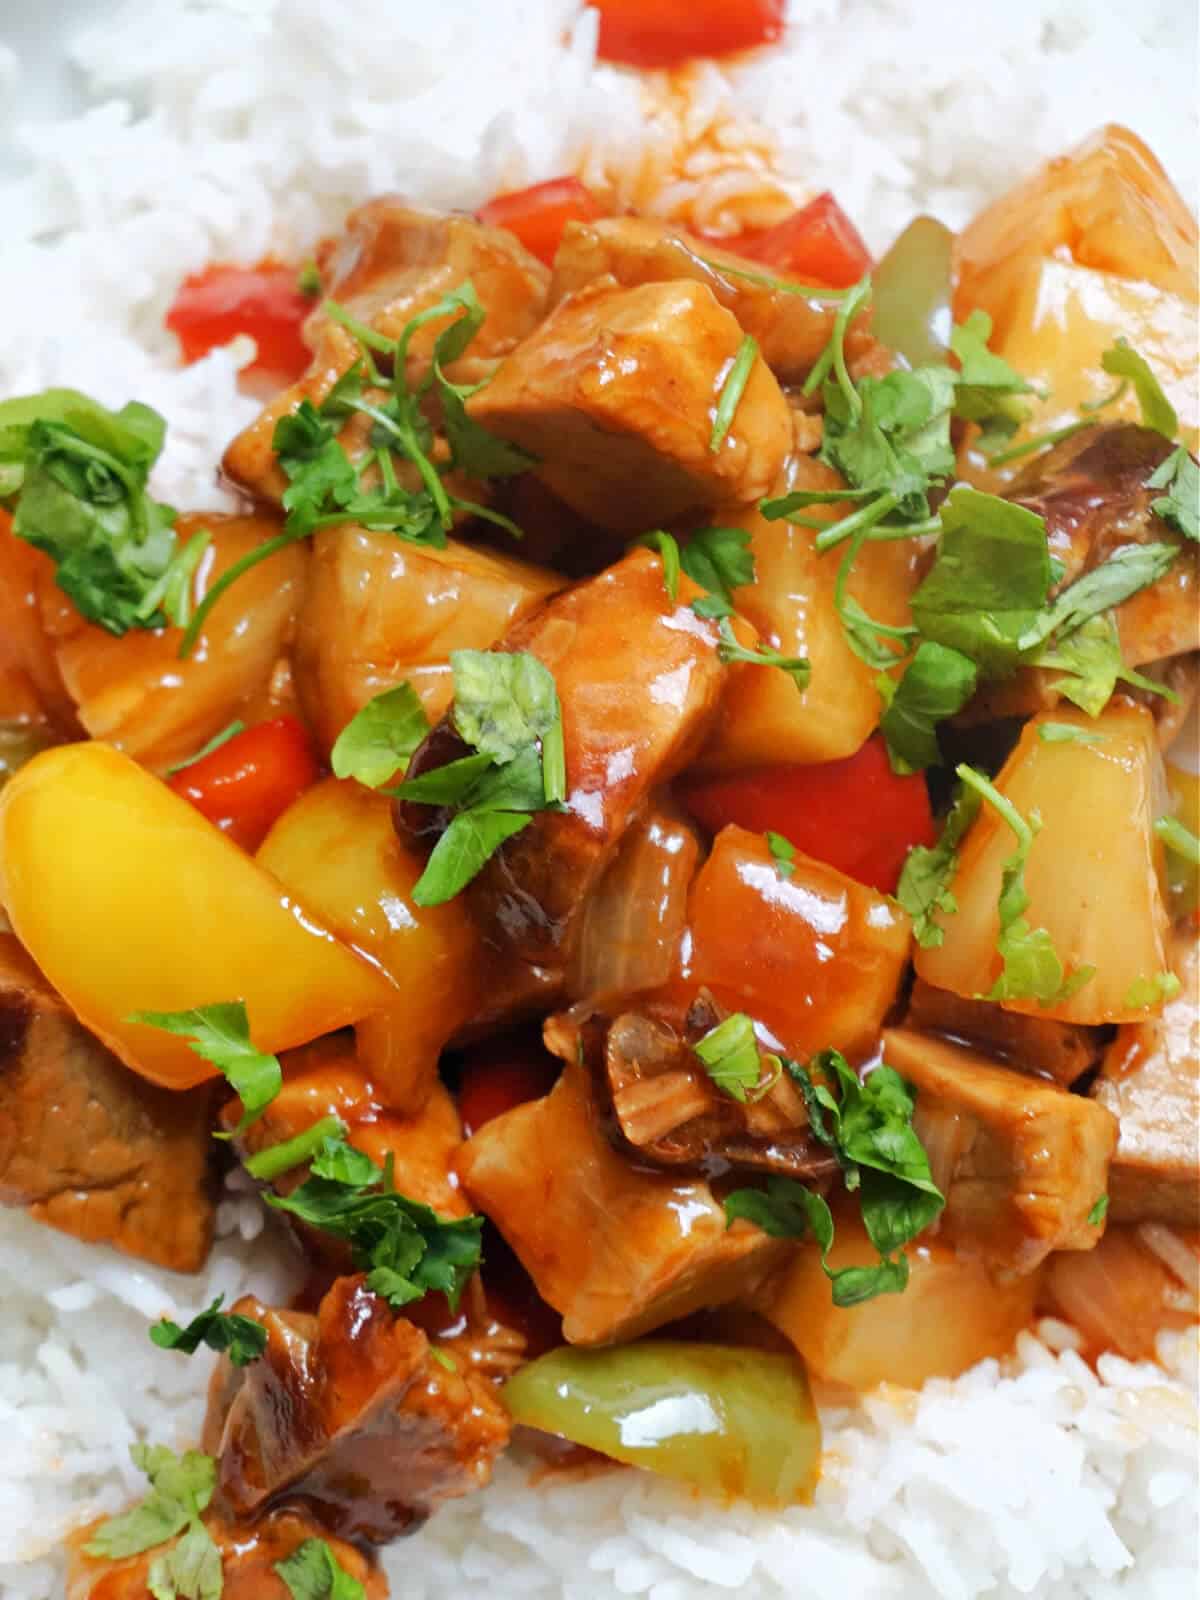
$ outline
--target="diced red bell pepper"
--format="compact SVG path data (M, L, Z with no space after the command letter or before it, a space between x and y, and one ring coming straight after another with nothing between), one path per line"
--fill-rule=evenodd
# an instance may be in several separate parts
M312 356L301 335L301 326L314 307L314 300L300 291L294 269L268 260L250 268L218 263L185 279L166 316L165 325L179 338L185 363L192 363L242 333L255 339L258 353L249 370L292 382L307 369Z
M169 788L184 798L246 850L256 850L276 820L297 798L316 782L320 771L305 729L295 717L283 717L251 726L168 778Z
M831 193L825 192L771 229L741 243L731 243L728 247L782 273L830 287L843 288L857 283L872 267L872 258L863 239Z
M783 31L787 0L591 0L600 13L599 53L600 59L641 68L670 68L696 57L719 56L769 43L779 38Z
M549 180L521 190L500 195L487 202L477 213L478 220L488 225L504 228L515 234L525 248L547 265L552 265L565 227L569 221L589 221L604 214L601 205L577 177L569 176Z
M472 1050L463 1068L458 1089L458 1106L465 1137L469 1138L489 1121L523 1103L543 1096L553 1087L561 1064L549 1055L535 1039L518 1039L499 1040Z
M925 782L920 775L898 776L892 771L882 737L876 734L852 757L829 763L762 768L742 774L693 782L681 791L687 808L714 834L731 822L754 832L776 831L801 852L827 863L882 892L894 893L907 852L915 845L931 845L937 837Z

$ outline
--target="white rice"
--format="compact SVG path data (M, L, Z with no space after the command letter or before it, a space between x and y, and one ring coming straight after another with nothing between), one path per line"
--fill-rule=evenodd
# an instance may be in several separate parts
M220 505L212 473L221 446L255 408L235 390L242 349L179 371L160 319L180 278L213 259L255 260L270 249L297 258L359 198L393 188L433 203L473 205L495 190L577 167L618 198L659 186L684 137L696 148L657 208L720 226L731 203L764 208L830 185L878 249L920 208L956 223L1027 167L1109 119L1126 121L1149 140L1189 196L1196 194L1195 7L1186 0L1060 0L967 6L947 0L795 0L787 45L732 75L709 67L691 75L687 104L659 91L647 123L638 84L594 63L594 19L573 0L366 0L136 0L118 8L91 6L99 20L69 46L92 99L79 119L23 127L21 72L0 28L0 134L7 120L28 155L29 174L6 189L0 277L0 395L68 382L116 404L137 396L164 411L172 429L157 488L184 508ZM1070 1328L1046 1321L1002 1371L994 1362L914 1396L883 1392L825 1416L828 1458L815 1506L775 1516L711 1506L663 1483L624 1471L530 1490L522 1464L504 1462L490 1491L447 1509L386 1558L397 1597L445 1600L485 1587L492 1600L812 1596L1173 1600L1196 1593L1196 1338L1162 1341L1162 1366L1105 1358L1095 1374L1077 1356ZM0 1597L45 1600L63 1594L57 1544L73 1524L116 1508L137 1488L126 1446L141 1433L180 1446L198 1433L208 1363L155 1353L144 1337L147 1318L194 1312L217 1292L286 1295L296 1266L249 1196L232 1191L220 1208L224 1237L202 1277L182 1281L0 1212ZM759 115L771 132L746 135L745 114Z

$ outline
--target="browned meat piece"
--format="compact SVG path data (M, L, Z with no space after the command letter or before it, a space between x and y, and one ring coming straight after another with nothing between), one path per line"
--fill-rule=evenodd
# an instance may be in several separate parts
M634 217L616 217L568 224L555 259L550 292L551 304L607 275L623 286L690 280L704 284L721 304L733 313L742 328L758 340L764 359L784 384L801 382L829 341L837 306L754 280L755 276L786 284L788 276L774 273L709 243L695 240L671 224ZM854 363L875 344L862 317L851 326L847 338L847 355Z
M319 258L325 294L386 338L397 338L412 317L470 279L487 315L467 354L447 370L455 382L475 384L489 375L497 362L537 325L545 308L549 273L508 231L485 227L468 216L415 209L394 196L371 201L350 214L344 234L324 245ZM228 477L257 496L278 502L286 485L270 444L276 422L307 398L318 407L361 351L349 333L318 310L307 322L304 334L315 354L309 373L281 394L228 446L223 465ZM408 349L408 377L415 382L427 369L434 339L446 324L439 319L417 331ZM351 457L360 452L372 425L368 417L353 418L340 438Z
M1120 1026L1092 1093L1120 1122L1120 1136L1109 1179L1110 1215L1116 1221L1158 1221L1193 1228L1200 1227L1200 946L1194 933L1178 937L1174 966L1182 986L1177 997L1145 1022Z
M569 965L584 903L612 857L626 829L652 792L670 780L694 755L712 720L725 670L718 659L716 626L696 617L689 604L700 591L684 576L675 602L665 592L660 561L648 551L637 550L600 575L557 596L505 637L502 649L538 656L555 676L562 713L568 796L563 813L542 812L498 851L466 891L482 930L532 966L560 974ZM463 752L444 722L414 756L410 771L414 776ZM445 817L427 807L408 805L397 810L400 830L420 840L444 826Z
M884 1030L884 1059L919 1091L913 1123L929 1154L932 1173L947 1199L940 1226L944 1237L966 1254L980 1257L1001 1277L1032 1272L1052 1250L1088 1250L1101 1238L1104 1224L1087 1220L1097 1200L1107 1192L1108 1167L1117 1139L1116 1120L1090 1100L997 1066L971 1050L902 1029Z
M1146 488L1145 481L1174 447L1157 432L1129 422L1101 423L1075 434L1038 458L1012 485L1006 496L1045 517L1050 552L1065 565L1058 589L1064 588L1111 557L1118 549L1139 543L1178 543L1181 552L1163 578L1121 604L1115 612L1125 664L1137 666L1196 651L1200 646L1200 557L1197 547L1170 529L1149 508L1160 491ZM1012 715L1027 715L1056 703L1055 674L1045 669L1026 668L1007 681L986 685L963 714L967 720L985 720Z
M329 1536L322 1526L299 1514L288 1512L272 1515L248 1526L226 1521L210 1512L202 1519L222 1555L222 1600L291 1600L293 1592L275 1570L276 1564L290 1556L308 1539L324 1539L341 1568L364 1587L365 1600L386 1600L390 1590L383 1574L354 1546ZM150 1565L170 1547L161 1544L146 1553L110 1563L83 1555L82 1546L95 1532L92 1524L73 1539L66 1600L153 1600L147 1580Z
M778 384L761 357L755 360L729 430L717 450L710 448L716 408L744 334L737 321L704 284L686 281L621 288L606 280L570 295L501 365L494 378L467 403L472 416L491 431L514 442L538 458L540 479L572 508L602 527L629 532L653 528L693 510L723 502L748 503L768 492L793 442L791 413Z
M792 1080L782 1073L761 1097L743 1104L719 1091L690 1046L721 1020L720 1012L701 1001L691 1007L686 1018L628 1012L609 1020L592 1016L580 1027L570 1012L546 1023L547 1046L566 1061L582 1058L605 1081L620 1132L641 1157L659 1166L707 1171L735 1169L776 1173L807 1181L833 1178L838 1169L836 1160L808 1134L809 1123L802 1097Z
M1067 1088L1099 1061L1105 1036L1099 1028L1060 1023L1045 1018L1008 1011L990 1002L964 997L917 979L913 986L905 1019L906 1027L923 1033L938 1034L977 1048L1010 1067L1035 1077L1049 1078Z
M338 1278L315 1315L269 1309L247 1296L233 1308L264 1323L269 1337L263 1358L238 1370L224 1356L213 1374L202 1447L219 1460L216 1503L223 1514L245 1519L282 1504L300 1504L336 1535L359 1542L382 1543L417 1528L440 1503L485 1485L511 1427L493 1386L474 1370L451 1370L432 1359L426 1335L366 1289L363 1277Z
M90 1243L105 1243L155 1264L179 1271L196 1271L203 1265L211 1245L214 1216L208 1169L210 1096L205 1088L184 1094L156 1088L126 1068L75 1018L10 936L0 936L0 1203L27 1206L32 1216Z
M458 1165L470 1199L492 1219L525 1266L543 1299L563 1314L563 1334L572 1343L594 1345L625 1341L701 1309L750 1295L787 1253L789 1245L740 1220L727 1229L723 1210L705 1181L639 1169L612 1148L602 1129L587 1070L571 1062L547 1097L519 1107L487 1123L464 1146Z

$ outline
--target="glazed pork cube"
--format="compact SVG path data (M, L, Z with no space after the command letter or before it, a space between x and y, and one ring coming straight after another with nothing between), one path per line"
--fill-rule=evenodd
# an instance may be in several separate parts
M261 1322L268 1334L263 1357L238 1369L224 1355L213 1373L202 1444L218 1462L215 1507L224 1514L249 1519L282 1504L304 1504L337 1536L356 1542L383 1543L420 1525L437 1505L485 1485L511 1426L490 1382L473 1371L446 1367L432 1358L426 1335L366 1288L363 1277L338 1278L314 1314L268 1309L248 1295L230 1309Z
M1120 1136L1111 1171L1109 1215L1116 1221L1156 1221L1192 1228L1200 1227L1200 946L1193 932L1177 935L1173 969L1181 984L1177 996L1144 1022L1121 1026L1105 1057L1101 1073L1092 1091L1094 1098L1120 1120Z
M491 1120L465 1144L458 1170L472 1202L491 1218L521 1260L544 1300L563 1314L563 1332L568 1342L589 1345L623 1342L701 1308L720 1305L750 1293L783 1258L789 1246L741 1219L727 1229L723 1210L702 1178L651 1173L634 1165L611 1146L601 1128L588 1071L570 1062L550 1095Z
M551 304L607 275L623 286L690 280L703 284L758 342L764 359L783 383L798 383L804 378L830 340L837 306L793 291L786 274L778 274L682 232L677 226L646 218L616 217L567 224L554 264L550 292ZM874 345L862 317L848 329L846 350L852 365Z
M209 1174L209 1093L203 1088L183 1094L158 1088L132 1072L83 1027L10 935L0 937L0 1203L25 1206L33 1217L90 1243L107 1244L151 1263L177 1271L196 1271L204 1264L212 1240L214 1213Z
M1109 1164L1117 1141L1117 1120L1093 1101L1000 1067L974 1051L903 1029L884 1032L884 1059L918 1090L914 1126L930 1154L932 1172L947 1199L940 1225L942 1236L964 1253L981 1258L1000 1278L1032 1273L1052 1250L1091 1250L1103 1233L1103 1217L1091 1221L1097 1201L1107 1193Z
M1005 1010L994 1003L936 988L918 978L912 986L904 1026L919 1032L941 1035L979 1049L1002 1064L1035 1077L1048 1078L1067 1088L1095 1065L1104 1051L1104 1030L1051 1021L1043 1017Z
M718 404L743 340L743 328L703 283L683 280L624 288L602 281L567 297L501 365L493 379L467 403L474 420L538 458L540 479L572 508L604 529L636 532L725 501L748 503L768 492L793 441L791 413L778 384L760 355L756 357L727 433L714 450L712 439Z

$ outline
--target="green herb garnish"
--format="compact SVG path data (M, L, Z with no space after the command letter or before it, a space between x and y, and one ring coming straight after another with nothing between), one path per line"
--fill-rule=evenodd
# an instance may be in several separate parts
M259 1322L239 1314L221 1312L224 1296L219 1294L208 1307L197 1315L184 1327L165 1317L150 1327L149 1336L152 1342L160 1348L179 1351L188 1355L194 1353L202 1344L219 1353L226 1353L235 1366L245 1366L260 1358L265 1351L267 1340L266 1330Z
M407 680L395 688L384 691L367 702L342 730L332 748L330 762L333 773L340 779L353 778L368 788L377 789L399 771L403 773L409 759L429 731L429 722L422 703Z
M1079 743L1092 745L1106 742L1107 736L1098 732L1086 730L1073 723L1066 723L1050 721L1039 723L1037 733L1041 743Z
M245 731L246 724L239 719L234 719L191 755L166 768L166 776L172 776L196 764L238 735Z
M235 1137L256 1121L278 1093L282 1085L282 1074L277 1057L260 1051L251 1043L246 1005L240 1000L199 1007L177 1012L138 1011L131 1014L126 1021L155 1027L184 1038L195 1053L218 1068L243 1103L244 1114L233 1133L216 1137Z
M776 832L768 830L764 837L781 878L790 878L795 870L796 847L785 837Z
M150 1491L136 1507L102 1523L83 1550L88 1556L115 1561L139 1555L183 1534L184 1538L150 1563L146 1585L158 1600L219 1600L223 1585L220 1553L200 1518L214 1494L217 1465L212 1457L192 1450L179 1457L163 1446L131 1445L130 1457L151 1483Z
M1176 997L1181 990L1181 981L1175 973L1164 971L1151 976L1137 979L1130 984L1123 1001L1125 1007L1148 1010Z
M761 1077L761 1062L752 1022L747 1014L738 1012L729 1016L706 1033L693 1047L713 1083L734 1100L744 1104Z
M710 451L716 453L720 448L728 432L750 376L758 351L757 341L750 334L744 334L720 391L714 416L709 445Z
M1157 819L1154 824L1154 830L1167 848L1186 862L1195 866L1200 866L1200 838L1175 817L1164 816Z
M1192 456L1183 446L1178 446L1146 481L1145 487L1167 491L1151 501L1151 510L1170 526L1192 541L1200 540L1200 469Z
M284 1583L293 1600L365 1600L365 1591L362 1585L340 1565L327 1542L318 1538L309 1538L299 1545L289 1556L274 1564L274 1569Z
M1122 337L1118 337L1114 346L1103 353L1100 363L1106 373L1132 382L1140 405L1143 424L1172 440L1178 433L1178 418L1147 361Z
M270 1181L321 1154L329 1155L328 1145L344 1142L347 1130L345 1124L336 1115L329 1115L319 1120L308 1129L285 1141L266 1147L244 1161L244 1167L249 1175L260 1181Z
M740 644L733 632L729 618L723 615L718 622L719 643L718 652L720 659L727 663L737 663L776 667L785 672L802 692L808 684L811 673L811 665L807 658L797 657L786 657L761 641L752 650Z
M960 711L975 692L978 674L974 663L957 650L926 640L920 644L898 685L885 676L877 684L885 705L880 723L893 769L901 773L910 773L938 763L941 759L936 730L940 722Z
M952 916L958 909L951 887L958 865L958 848L980 809L981 797L971 788L961 784L953 805L944 822L938 842L933 847L913 846L905 861L897 889L897 899L913 920L914 937L922 948L938 948L944 943L945 931L934 919L936 912Z

